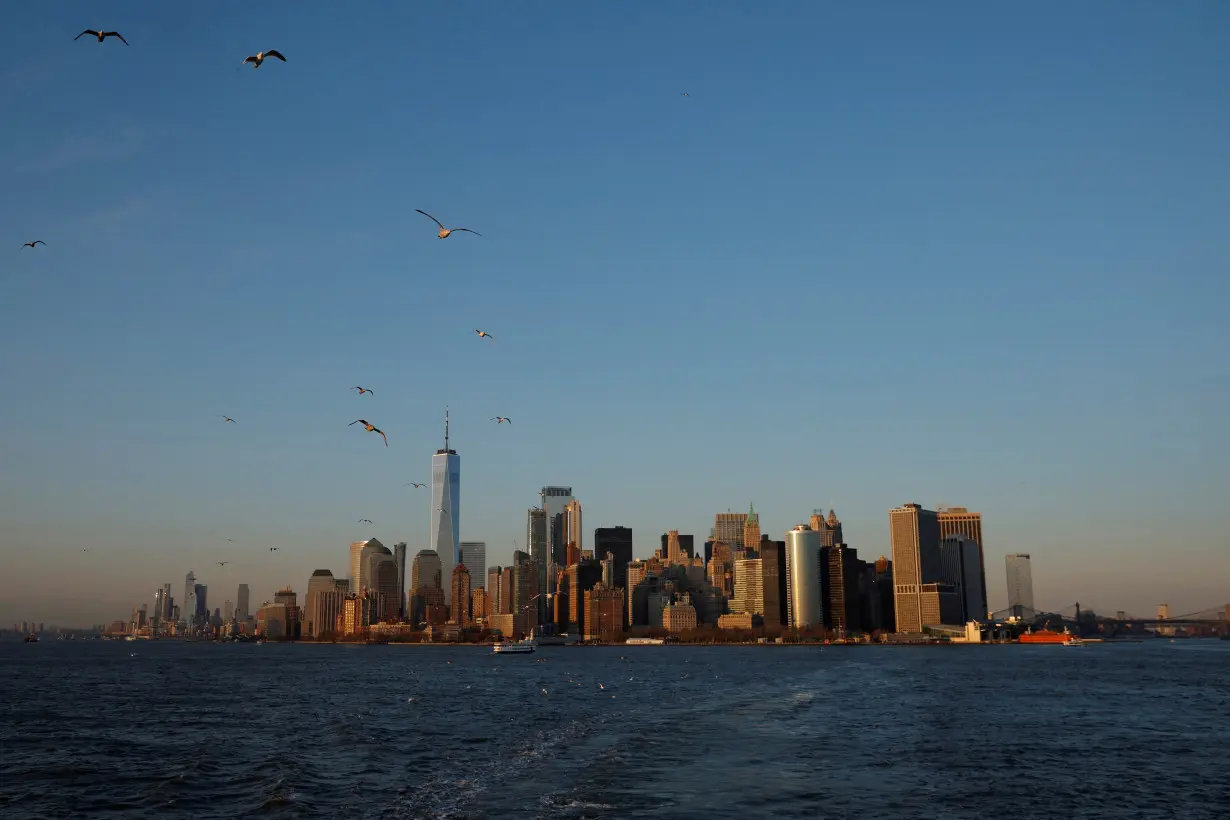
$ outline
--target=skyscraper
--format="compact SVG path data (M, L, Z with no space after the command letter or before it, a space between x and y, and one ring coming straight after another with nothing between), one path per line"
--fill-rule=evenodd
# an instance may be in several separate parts
M613 586L620 589L627 589L627 568L633 557L633 544L632 529L621 526L595 529L593 547L595 558L604 559L609 552L613 557Z
M726 542L731 545L732 550L740 550L745 548L744 531L748 514L727 512L715 514L714 540Z
M248 584L239 584L237 593L236 606L236 619L240 621L246 621L249 617L251 613L250 609L249 588Z
M442 588L442 562L436 551L424 549L418 552L412 564L412 573L411 586L415 593L422 587L429 587Z
M579 501L574 498L568 502L565 508L565 522L564 527L566 544L573 544L579 552L584 549L583 542L582 509Z
M547 528L547 546L551 561L560 566L566 566L567 531L564 518L565 510L573 499L571 487L547 486L540 489L541 505Z
M1008 554L1006 558L1008 604L1009 614L1021 618L1032 618L1035 612L1032 582L1031 559L1030 554Z
M787 615L789 628L797 629L823 627L821 551L819 534L806 525L800 525L786 533L786 584L788 599Z
M548 593L553 591L551 585L555 579L551 568L552 564L561 567L568 566L567 555L568 533L566 523L566 510L573 499L571 487L555 486L545 486L540 489L541 508L543 516L545 543L544 560L539 560L533 552L532 543L530 557L536 561L537 582L536 586L539 592ZM544 623L549 620L548 599L545 594L537 600L538 623Z
M432 508L430 546L440 556L442 575L442 588L447 596L451 593L453 568L459 561L458 549L460 538L460 457L449 445L449 419L446 407L446 418L444 447L436 452L432 459Z
M896 623L896 632L921 632L923 624L923 586L940 581L942 576L939 558L939 527L936 513L915 503L907 503L901 507L889 510Z
M351 543L349 549L349 589L352 594L356 594L360 591L361 561L362 551L368 542L365 540Z
M196 604L195 595L196 586L194 573L190 570L185 577L185 593L183 602L181 609L182 616L189 626L192 626L197 608Z
M471 575L467 566L462 561L454 569L452 578L451 603L451 620L461 626L466 626L470 623L472 598Z
M981 514L976 512L969 512L967 507L940 507L937 513L940 539L945 539L953 535L961 535L973 542L977 548L978 555L977 559L981 574L979 579L980 593L982 600L981 611L969 617L983 618L987 615L985 567L985 547Z
M406 569L407 545L405 541L394 544L394 556L398 570L397 581L398 593L397 612L398 616L403 618L407 616L406 601Z
M749 504L749 512L746 516L744 524L743 541L745 550L749 550L758 548L761 538L761 531L758 514L754 511L754 505Z
M963 534L955 533L944 537L940 543L940 557L943 580L956 588L961 600L963 622L985 619L988 614L987 598L984 584L985 574L982 564L982 552L977 543Z
M460 543L459 550L460 560L467 568L470 573L472 586L481 586L483 576L486 566L486 543L482 541L466 541Z

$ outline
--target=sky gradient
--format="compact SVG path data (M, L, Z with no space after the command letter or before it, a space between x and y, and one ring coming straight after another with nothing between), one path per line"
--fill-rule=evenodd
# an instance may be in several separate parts
M12 37L0 57L0 279L0 621L108 622L194 570L217 607L247 581L255 605L285 583L302 592L316 567L347 573L347 543L368 536L426 547L430 495L402 485L429 479L448 403L461 464L461 538L488 541L489 563L506 563L543 484L572 485L587 528L632 526L637 556L649 555L667 527L705 536L716 512L755 506L775 539L818 507L834 507L864 560L889 552L887 509L905 503L964 505L983 514L991 606L1005 605L1004 553L1031 552L1037 605L1186 613L1230 602L1230 439L1225 422L1230 390L1230 105L1230 5L1222 2L976 3L546 3L24 3L5 10ZM439 239L418 208L482 233ZM122 32L132 45L71 38L98 26ZM253 70L240 60L272 47L288 57ZM348 422L362 416L387 431L390 447Z

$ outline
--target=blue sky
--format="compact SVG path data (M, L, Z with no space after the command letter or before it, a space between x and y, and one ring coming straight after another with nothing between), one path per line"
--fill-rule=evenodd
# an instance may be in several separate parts
M775 537L819 507L835 507L861 557L888 552L887 510L904 502L961 504L984 513L991 604L1004 605L1003 553L1032 552L1038 604L1187 612L1230 601L1228 434L1230 142L1226 3L903 3L416 3L18 4L7 11L10 40L0 59L0 258L0 620L107 621L194 569L217 606L245 581L259 601L287 582L300 591L317 566L345 574L347 542L369 536L427 546L429 497L402 484L428 480L447 402L462 463L461 536L488 542L491 563L506 561L543 484L570 484L585 508L585 526L631 525L637 554L649 554L667 527L704 536L716 512L755 505ZM483 233L440 240L416 207ZM82 28L118 29L132 44L72 39ZM289 61L241 68L244 55L279 48ZM347 423L362 416L388 432L390 447Z

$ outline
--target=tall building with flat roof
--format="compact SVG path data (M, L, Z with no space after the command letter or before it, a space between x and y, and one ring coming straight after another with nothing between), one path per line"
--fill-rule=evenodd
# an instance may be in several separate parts
M923 625L923 586L940 582L942 577L939 558L939 527L936 513L916 503L909 503L889 511L896 627L898 633L921 632Z
M745 549L745 527L748 517L748 513L734 513L729 511L725 513L717 513L715 517L714 540L723 541L731 545L732 550Z
M432 505L430 539L430 546L440 556L442 577L441 586L447 596L451 594L452 571L460 559L458 551L460 540L460 458L456 451L449 447L449 421L447 407L444 445L432 458Z
M1031 558L1030 554L1017 553L1005 555L1009 614L1019 618L1032 618L1036 612L1034 601L1032 581Z
M442 588L442 563L438 554L435 550L425 549L418 552L412 564L411 577L411 587L416 592L422 587Z
M531 557L535 560L538 590L543 593L551 593L555 578L551 566L567 567L568 526L567 509L573 498L573 488L565 486L543 486L540 491L540 499L546 538L545 553L541 561L531 551ZM550 620L547 595L537 600L537 616L541 624Z
M621 526L594 529L593 551L596 558L604 560L608 553L613 557L613 586L623 590L627 587L627 566L633 559L633 537L631 528Z
M460 543L459 551L461 562L465 564L470 573L472 586L481 586L483 573L486 567L486 543L482 541L464 541Z
M939 526L939 535L941 540L957 534L975 543L978 554L977 559L981 574L977 585L981 589L974 592L976 598L979 594L982 600L980 618L986 618L987 603L985 571L985 547L981 513L971 512L965 507L955 506L941 506L937 511L937 518Z
M821 548L819 534L806 525L800 525L786 533L786 563L788 603L788 626L794 629L823 627Z
M975 541L960 533L954 533L942 538L940 545L941 570L944 582L952 585L961 600L962 624L972 620L983 620L989 615L984 581L985 573L982 563L982 551Z
M238 584L236 603L236 619L242 621L246 621L252 614L250 607L250 593L248 584Z
M451 620L461 626L467 626L471 620L472 589L470 572L463 562L454 567L452 579L451 604Z
M579 552L584 550L583 541L582 509L580 501L574 498L565 506L565 519L564 524L566 544L573 544Z

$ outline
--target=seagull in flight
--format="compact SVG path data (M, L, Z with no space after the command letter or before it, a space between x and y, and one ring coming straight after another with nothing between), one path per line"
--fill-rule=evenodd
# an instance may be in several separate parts
M510 418L504 417L494 417L489 420L496 420L498 425L506 422L511 424Z
M439 239L446 239L452 232L469 232L481 236L478 232L467 228L455 228L451 229L447 228L441 223L435 217L420 209L416 209L417 212L426 216L438 225L440 229L438 236Z
M690 93L686 92L684 92L683 91L682 96L686 97L690 97Z
M238 423L234 419L230 417L223 414L219 414L219 417L223 418L225 423Z
M280 548L275 547L271 547L269 548L271 552L276 551Z
M125 45L129 45L126 39L119 32L113 31L99 31L86 29L73 39L76 40L83 36L88 35L96 37L99 43L103 43L106 37L116 37L125 43Z
M481 338L485 338L493 340L494 337L489 333L485 331L479 329L475 329L476 334Z
M222 567L229 563L228 561L220 561L216 564L221 567Z
M349 424L348 426L352 426L354 424L359 423L363 424L368 432L374 432L380 434L384 440L385 446L388 447L387 435L382 431L363 419L359 419Z
M271 57L281 60L286 63L286 58L278 51L271 49L269 50L256 53L258 54L246 57L242 64L253 63L254 69L259 68L266 58Z
M357 523L363 523L372 524L373 522L369 519L363 518L359 518L361 519L358 519Z
M41 244L45 246L47 244L41 240L33 240L35 241L23 243L22 249L23 251L25 247L29 247L33 249L38 245Z
M418 483L412 482L407 484L403 486L411 486L415 488L421 488L425 487L425 483Z
M359 395L363 395L365 393L374 395L374 391L364 388L360 386L355 386L350 389L359 390Z

